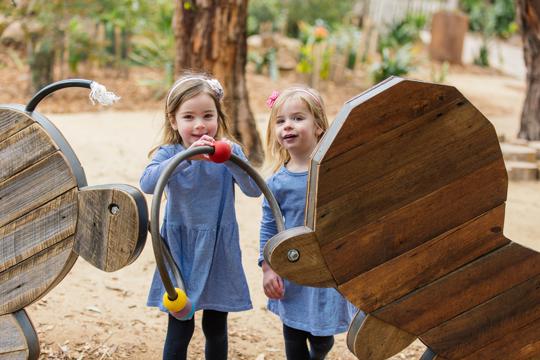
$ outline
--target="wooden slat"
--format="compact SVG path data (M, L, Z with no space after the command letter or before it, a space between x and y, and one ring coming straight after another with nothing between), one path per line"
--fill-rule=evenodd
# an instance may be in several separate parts
M389 303L453 271L492 250L510 242L503 235L501 226L504 222L504 204L444 234L360 275L344 284L339 286L339 291L350 301L358 307L367 312L372 312Z
M19 323L12 313L0 316L0 358L7 353L17 352L21 351L27 353L28 349L27 343L24 334L23 330L21 328Z
M492 126L483 126L475 132L466 131L475 127L478 119L474 117L468 121L456 122L455 127L445 126L444 123L436 121L432 124L443 124L439 127L433 126L428 131L427 126L405 142L397 141L400 136L396 135L396 141L403 147L402 151L409 147L417 150L417 155L413 158L403 158L399 156L399 149L395 149L397 170L367 184L360 186L353 192L345 192L325 202L317 201L317 209L315 227L319 240L323 243L344 236L364 225L376 220L387 214L431 193L448 184L472 173L478 169L494 162L500 164L501 172L504 167L497 139ZM351 174L350 178L340 179L333 178L324 180L320 173L318 194L328 193L333 186L339 187L338 184L345 181L356 182L357 174ZM454 132L466 132L467 136L452 144L441 140L445 147L439 148L435 143L428 144L424 143L431 137L439 140L441 132L455 141ZM477 184L478 188L488 186L494 182L499 183L499 179L485 178ZM376 161L367 155L367 158L359 157L354 161ZM506 192L492 194L493 198L506 197ZM388 142L387 147L395 147ZM455 199L446 199L448 203Z
M374 312L374 315L411 333L419 335L468 310L533 277L540 273L540 254L515 243L510 244L494 251L478 259L464 267Z
M0 283L2 286L0 289L0 315L16 311L25 307L38 299L57 283L58 279L63 277L73 263L72 259L73 237L70 237L50 247L45 251L34 256L8 269L0 274Z
M20 310L12 314L7 314L0 317L0 360L12 359L37 360L39 356L39 341L35 330L25 310Z
M340 285L350 281L361 274L414 248L504 203L506 196L507 183L505 177L505 171L498 162L494 162L460 179L392 212L372 223L359 227L356 231L347 236L328 242L321 246L327 265ZM492 179L487 185L486 178ZM502 229L503 223L496 225ZM352 222L355 218L348 218ZM370 211L367 207L364 211Z
M110 225L110 230L108 238L107 250L108 256L108 265L104 271L115 271L124 267L131 263L134 259L132 258L137 247L140 236L139 235L139 210L135 201L131 195L127 192L119 189L114 189L112 195L112 203L118 206L120 210L117 214L112 214ZM145 236L148 230L144 228Z
M58 149L46 132L36 123L18 132L4 141L0 143L0 183L24 169L53 153Z
M12 221L18 217L48 202L71 189L77 186L71 170L63 155L57 152L36 164L12 177L0 184L0 227Z
M463 97L455 88L405 80L390 87L380 94L377 87L373 92L376 96L371 96L369 91L359 98L349 101L350 105L355 106L346 117L345 123L341 125L338 118L335 126L339 127L339 132L332 140L331 136L325 137L324 141L331 142L332 146L325 153L323 145L320 153L316 153L315 160L319 161L324 153L324 159L329 160L377 137L386 132L399 127L408 122L438 109L448 103ZM334 127L333 123L331 129Z
M317 198L318 204L323 205L344 194L354 192L362 186L386 176L390 176L398 172L404 164L432 157L436 154L430 154L436 149L441 152L450 151L454 153L453 148L462 147L462 141L489 124L487 120L469 103L460 106L462 99L458 98L433 112L412 120L407 123L347 152L329 160L325 158L319 166L319 178L318 187L320 192ZM449 155L444 161L448 165L457 159ZM445 136L433 136L444 132ZM495 140L490 145L498 145ZM450 178L452 174L444 174Z
M83 188L79 193L79 216L75 238L75 244L74 251L95 266L104 271L115 271L128 265L139 250L140 231L139 222L147 219L140 219L139 209L131 194L119 186L112 185ZM144 228L143 244L147 229ZM114 206L118 212L112 212Z
M415 336L406 332L371 315L366 315L364 318L359 312L353 320L350 326L347 336L347 344L350 351L360 360L384 360L400 352L413 342L416 338Z
M270 240L265 248L265 259L269 260L269 265L274 269L279 269L280 276L284 277L296 283L309 286L320 287L335 287L337 286L323 259L316 236L308 227L296 227L288 229L277 234ZM300 255L299 259L295 262L290 262L287 256L290 249L298 250Z
M73 189L22 217L0 228L0 273L9 267L30 257L66 238L74 234L77 220L77 190Z
M421 335L421 339L437 353L449 359L460 359L484 347L495 340L517 330L534 321L540 321L540 275L539 275L468 311ZM500 359L510 359L507 354L500 354Z
M17 132L34 123L33 119L24 113L11 108L5 107L0 107L0 142L6 139Z
M540 359L540 321L537 319L523 327L507 334L475 352L466 356L461 360L483 360L502 359L501 354L508 354L508 359L517 360L523 360Z
M28 355L27 351L18 351L13 353L1 354L0 352L0 360L28 360Z

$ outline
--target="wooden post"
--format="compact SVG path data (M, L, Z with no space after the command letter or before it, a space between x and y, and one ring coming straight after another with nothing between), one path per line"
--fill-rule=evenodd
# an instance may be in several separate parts
M468 17L460 12L441 11L434 14L432 19L431 34L431 42L429 48L430 55L433 60L443 61L447 61L454 64L461 64L462 60L462 54L465 35L468 29Z

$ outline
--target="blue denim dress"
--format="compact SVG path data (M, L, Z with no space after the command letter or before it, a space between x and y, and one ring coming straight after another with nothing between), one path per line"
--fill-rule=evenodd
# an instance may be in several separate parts
M281 321L287 326L308 332L315 336L329 336L347 331L350 322L356 312L356 308L337 291L333 288L317 288L299 285L283 279L285 290L284 298L279 300L269 299L268 304L268 309L280 317ZM306 192L308 172L294 173L282 166L267 182L279 205L285 222L285 229L304 225L304 218L306 199ZM263 200L263 214L260 232L260 249L259 266L263 260L262 254L264 246L269 239L277 233L276 224L268 202Z
M161 234L167 243L174 259L181 271L188 296L195 306L195 310L206 309L226 312L247 310L252 308L248 286L242 265L238 226L234 206L234 183L238 184L240 188L247 196L258 197L261 193L257 185L241 168L229 161L221 164L205 161L182 161L171 176L165 189L166 202ZM164 145L158 149L150 163L145 169L140 180L140 186L143 192L152 194L160 175L175 155L184 150L183 145ZM149 293L147 305L160 307L163 311L162 299L165 289L156 268ZM240 147L236 143L233 147L233 153L241 158L246 159Z

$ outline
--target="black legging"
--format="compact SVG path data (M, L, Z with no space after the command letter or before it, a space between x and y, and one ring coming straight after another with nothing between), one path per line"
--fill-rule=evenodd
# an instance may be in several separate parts
M285 343L286 356L288 360L323 360L333 347L334 341L334 336L314 336L308 332L292 328L284 324L283 325L283 331ZM309 343L309 350L308 347L308 341Z
M205 350L205 356L206 360L223 360L227 359L228 348L227 327L227 312L222 312L211 310L204 310L202 318L202 328L206 339ZM169 314L168 326L163 355L163 360L185 360L187 357L187 350L194 331L194 317L190 320L184 321L180 321Z

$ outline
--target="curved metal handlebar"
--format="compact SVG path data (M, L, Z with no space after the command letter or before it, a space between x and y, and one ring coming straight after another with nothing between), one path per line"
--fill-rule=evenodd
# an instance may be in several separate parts
M25 110L29 112L33 112L37 106L40 101L53 92L60 89L70 87L77 87L86 88L90 89L92 81L84 79L68 79L56 82L46 86L37 92L26 106Z
M167 271L164 259L171 268L177 284L183 291L185 288L181 274L172 257L169 250L165 245L159 231L159 219L161 200L165 186L166 186L171 175L179 164L183 161L197 155L204 154L213 154L215 150L212 146L202 146L186 150L176 155L163 171L158 180L155 188L152 201L151 212L150 229L156 264L169 299L173 301L177 298L177 294ZM261 176L251 166L238 156L231 154L230 161L237 165L249 175L256 183L266 198L270 206L276 221L278 232L284 231L283 218L277 202L274 196Z

